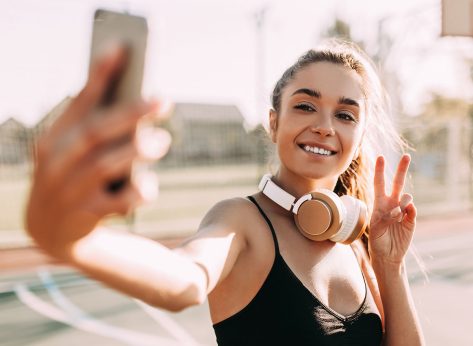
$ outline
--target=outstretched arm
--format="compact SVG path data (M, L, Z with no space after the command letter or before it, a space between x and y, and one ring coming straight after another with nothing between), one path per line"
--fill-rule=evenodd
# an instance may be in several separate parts
M374 181L375 187L375 200L370 227L369 248L372 264L378 283L385 315L385 332L384 345L424 345L423 335L414 305L407 278L405 264L405 255L412 241L416 220L416 209L413 203L412 196L403 193L405 179L411 158L405 154L401 159L394 178L391 196L386 195L384 175L384 157L378 157L376 164Z
M99 224L105 216L113 214L125 214L147 198L147 181L139 177L129 182L118 193L111 193L104 188L109 182L130 174L133 163L137 160L151 160L159 158L166 152L169 145L169 135L162 130L156 130L153 138L146 138L140 130L140 124L150 113L159 111L159 103L139 102L102 109L97 107L110 79L123 62L124 51L116 50L100 60L94 67L85 87L51 128L37 143L37 160L26 213L26 229L32 237L47 253L80 269L92 277L118 290L154 305L173 310L179 310L187 306L202 302L207 294L232 267L245 242L241 240L241 233L234 228L231 219L225 222L224 207L216 207L211 211L197 236L179 249L170 250L151 240L132 234L107 229Z

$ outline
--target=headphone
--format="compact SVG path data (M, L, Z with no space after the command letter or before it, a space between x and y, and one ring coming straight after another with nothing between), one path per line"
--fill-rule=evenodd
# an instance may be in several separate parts
M332 191L325 189L319 189L304 195L296 201L296 198L281 188L272 181L270 174L266 174L262 178L259 184L259 190L270 199L285 209L291 211L294 215L295 223L300 232L309 239L317 241L329 240L346 244L349 244L361 237L367 226L368 222L368 211L365 203L351 196L345 195L340 197Z

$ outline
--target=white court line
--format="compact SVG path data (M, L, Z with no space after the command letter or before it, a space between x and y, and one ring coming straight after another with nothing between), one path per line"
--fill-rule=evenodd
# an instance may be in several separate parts
M196 342L190 334L164 313L153 307L137 299L133 299L138 305L160 325L172 335L180 345L189 346L200 346L198 342ZM71 317L76 319L93 318L87 314L71 302L60 290L48 270L44 268L39 268L37 272L43 284L51 297L56 304Z
M24 285L20 283L15 285L14 291L21 302L38 313L56 321L63 323L83 331L114 339L126 344L136 346L151 346L162 345L177 346L180 344L175 341L170 339L132 331L117 327L112 326L88 316L84 312L79 320L76 316L72 317L68 315L63 311L39 298Z
M164 328L178 341L180 345L191 346L200 346L200 344L196 341L193 338L188 332L172 319L163 312L158 309L151 306L137 299L133 300L149 315L160 325Z
M92 318L86 314L62 294L57 285L54 281L47 269L40 267L37 271L38 276L46 289L49 295L57 306L59 306L68 316L79 320L83 319Z

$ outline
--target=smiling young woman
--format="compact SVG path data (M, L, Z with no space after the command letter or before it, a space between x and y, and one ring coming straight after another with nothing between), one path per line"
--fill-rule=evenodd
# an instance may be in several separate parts
M100 222L106 215L127 212L143 199L140 180L132 182L117 194L112 195L103 190L106 182L129 171L133 161L155 159L165 152L169 143L164 135L158 155L151 157L138 147L140 115L159 110L159 104L135 104L126 109L107 109L107 116L95 119L93 110L114 70L119 67L119 51L104 57L83 90L49 132L38 142L38 160L27 211L27 229L40 246L52 255L66 261L108 285L156 306L175 311L208 300L218 345L423 345L423 339L407 282L404 261L415 227L416 211L411 196L402 192L410 158L406 155L402 156L395 174L391 195L385 193L384 158L378 155L378 140L400 150L402 142L392 126L383 106L384 100L378 77L364 56L351 46L336 44L330 47L309 51L285 72L274 88L269 116L271 138L277 148L280 164L275 176L263 178L259 191L247 198L239 197L219 202L204 217L196 234L172 250L137 235L117 232L103 227ZM325 240L315 241L302 232L297 214L303 212L314 228L330 228L331 236ZM301 207L308 199L312 208Z

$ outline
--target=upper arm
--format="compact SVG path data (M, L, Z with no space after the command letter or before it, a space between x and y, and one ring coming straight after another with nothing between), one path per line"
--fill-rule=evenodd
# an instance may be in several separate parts
M211 208L202 221L196 234L187 240L174 250L175 251L189 258L201 267L205 272L207 276L207 293L213 290L219 283L225 279L232 270L238 258L246 248L248 242L245 224L241 221L249 218L244 214L249 214L251 210L248 203L243 198L236 198L219 202L212 208Z

